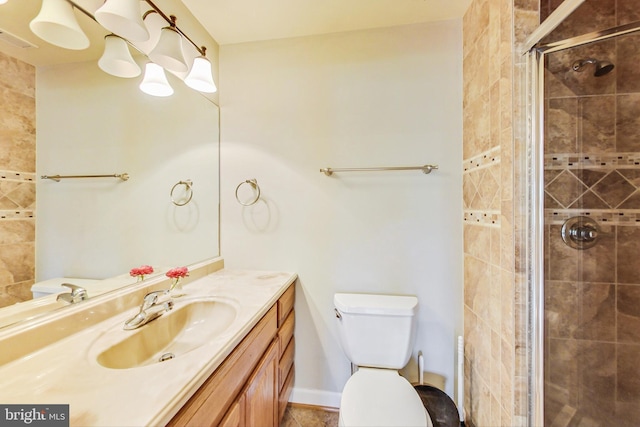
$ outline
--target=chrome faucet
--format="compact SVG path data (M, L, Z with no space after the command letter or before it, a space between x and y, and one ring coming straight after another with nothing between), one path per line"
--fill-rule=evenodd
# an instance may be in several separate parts
M57 301L62 300L72 304L85 300L89 298L87 291L83 288L79 286L68 283L64 283L60 285L69 288L72 292L58 294L56 299Z
M136 329L152 321L172 309L174 304L172 300L166 300L162 303L158 303L158 298L162 295L168 294L170 290L165 290L154 291L145 295L139 311L135 316L127 320L124 325L124 330L131 330Z

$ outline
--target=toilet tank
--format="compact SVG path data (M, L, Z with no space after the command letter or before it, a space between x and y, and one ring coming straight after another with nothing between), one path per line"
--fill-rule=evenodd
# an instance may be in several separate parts
M396 369L401 369L406 365L412 353L416 335L418 299L414 296L383 295L377 294L355 294L339 293L334 295L334 302L340 339L344 351L351 362L357 366Z

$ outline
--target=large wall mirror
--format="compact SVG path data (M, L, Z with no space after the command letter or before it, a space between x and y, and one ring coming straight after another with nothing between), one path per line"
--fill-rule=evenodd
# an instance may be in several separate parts
M156 274L163 274L169 268L191 264L219 255L219 110L215 100L189 88L177 77L167 74L175 93L167 98L154 97L141 92L138 87L142 76L130 79L116 78L101 71L97 65L106 31L85 16L78 13L78 19L92 40L91 48L84 53L57 48L39 39L28 30L29 21L39 12L41 0L11 0L0 9L0 55L0 91L2 95L0 129L0 327L40 313L64 308L67 302L56 300L55 295L32 299L32 285L64 278L89 279L86 286L90 297L135 282L128 271L141 265L153 265ZM41 176L125 175L130 179L124 180L115 177L46 179ZM194 18L185 16L185 8L179 0L160 2L166 7L174 3L185 23ZM13 35L37 47L16 48ZM145 55L134 55L136 60L144 69Z

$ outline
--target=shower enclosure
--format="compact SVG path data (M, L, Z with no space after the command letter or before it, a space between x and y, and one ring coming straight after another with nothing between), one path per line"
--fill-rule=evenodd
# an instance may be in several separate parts
M530 196L530 298L531 424L549 426L609 427L640 426L640 0L587 0L579 6L529 52L531 109ZM542 1L543 12L552 12L557 1Z

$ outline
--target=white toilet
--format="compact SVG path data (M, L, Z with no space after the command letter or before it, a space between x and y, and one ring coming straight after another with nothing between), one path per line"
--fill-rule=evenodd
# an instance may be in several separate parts
M91 285L98 283L100 279L84 279L68 277L61 277L59 278L54 278L34 283L31 288L32 294L34 299L49 295L62 293L70 291L69 288L61 286L64 283L69 283L87 288ZM91 293L89 293L90 297Z
M348 358L358 369L348 380L342 393L339 417L339 426L347 427L356 426L368 427L375 426L394 427L433 426L430 418L419 396L412 385L397 372L407 364L412 352L416 333L416 315L418 299L413 296L404 296L338 293L334 297L334 302L342 346Z

